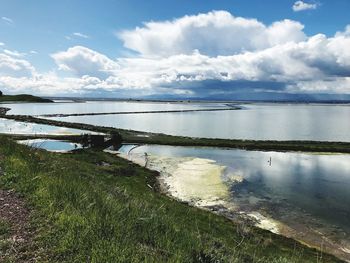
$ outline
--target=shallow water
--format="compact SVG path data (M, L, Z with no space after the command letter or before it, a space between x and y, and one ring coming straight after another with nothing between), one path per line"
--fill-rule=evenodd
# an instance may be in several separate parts
M92 133L94 132L75 129L47 125L39 124L22 122L18 122L13 120L4 119L0 118L0 133L6 134L10 134L33 135L33 134L40 135L79 135L85 133Z
M35 139L31 140L21 140L17 142L34 148L46 149L44 150L55 152L67 152L75 149L79 149L83 147L79 144L74 143L66 141L53 140L47 139Z
M336 240L340 245L350 249L350 217L350 155L340 154L329 155L298 153L266 152L211 148L157 146L141 146L132 150L130 154L142 156L146 151L149 157L154 156L157 160L159 156L177 159L179 163L185 162L187 157L191 157L214 160L217 165L226 166L226 170L222 175L222 180L230 187L230 196L229 200L238 211L243 211L248 214L258 212L263 214L286 225L293 230L287 230L298 237L300 231L307 235L307 230L317 235L321 233L331 240ZM243 182L231 181L232 176L245 178ZM121 152L128 153L132 146L125 146L120 149ZM166 162L158 162L158 167L167 166ZM173 162L171 166L177 166ZM269 162L271 156L271 166Z
M11 109L7 114L20 115L34 115L57 114L71 114L94 113L123 112L157 111L168 110L187 110L211 107L226 107L222 104L184 103L171 103L131 102L95 101L79 102L57 101L54 103L22 103L0 104L1 107L6 107Z
M92 116L77 116L52 118L52 119L63 121L85 123L96 125L115 127L118 128L183 136L214 138L233 139L272 140L303 140L326 141L350 141L350 105L314 105L304 104L300 105L276 104L246 104L242 110L207 112L168 113L154 114L108 115Z

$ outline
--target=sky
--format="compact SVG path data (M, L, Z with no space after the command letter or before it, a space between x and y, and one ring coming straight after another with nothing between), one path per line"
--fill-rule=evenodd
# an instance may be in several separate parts
M301 1L279 0L200 0L150 0L146 1L126 0L64 0L56 1L0 0L0 89L7 94L26 93L49 96L138 98L265 99L269 100L290 99L350 99L350 0L305 0Z

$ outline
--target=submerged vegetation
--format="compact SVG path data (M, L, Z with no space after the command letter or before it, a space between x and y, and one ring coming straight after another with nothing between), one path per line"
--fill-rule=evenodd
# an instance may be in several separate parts
M30 148L17 144L7 137L0 136L0 165L1 169L0 188L12 189L21 195L31 208L31 228L35 230L31 245L20 248L21 254L20 259L13 254L3 260L25 262L32 258L45 262L192 262L338 262L336 258L304 246L293 240L276 235L269 232L242 224L236 224L223 217L178 202L159 193L156 178L158 174L107 153L91 150L78 150L71 154L56 154ZM2 245L11 234L11 222L0 222L0 241ZM0 246L0 253L4 255L9 246Z

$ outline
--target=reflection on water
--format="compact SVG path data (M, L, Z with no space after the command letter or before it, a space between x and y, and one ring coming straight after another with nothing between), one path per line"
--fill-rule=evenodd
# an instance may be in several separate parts
M3 119L0 118L0 133L9 134L19 134L28 135L32 134L43 135L77 135L85 133L91 133L93 132L76 129L46 125L30 123L22 122L18 122L13 120Z
M181 163L184 157L194 157L214 160L218 164L227 167L222 177L223 181L230 185L231 196L230 200L239 211L244 211L248 214L257 211L289 226L291 230L285 231L299 238L301 234L305 236L310 232L318 234L322 232L330 240L336 240L337 244L344 247L344 251L350 247L350 155L338 154L331 155L296 153L264 152L209 148L159 146L142 146L132 149L131 153L141 155L147 152L149 156L165 156L178 159ZM231 183L232 175L245 178L242 183ZM123 146L120 151L127 153L131 146ZM269 161L271 157L271 166Z
M226 172L242 176L246 180L247 184L239 188L232 189L234 200L237 196L248 197L252 193L258 197L271 198L278 200L287 200L288 202L317 216L322 217L344 227L350 232L350 190L350 155L322 155L298 153L264 152L236 150L228 150L212 148L178 147L166 146L142 146L134 149L132 152L141 153L145 152L162 156L177 157L196 157L214 160L227 167ZM126 151L128 147L123 147L120 151ZM268 162L271 156L271 167Z
M98 113L136 111L136 112L143 111L175 110L196 109L210 107L223 107L226 105L220 104L211 104L189 103L169 103L135 102L122 102L100 101L88 101L84 103L78 102L69 103L69 101L59 101L55 103L30 103L32 104L23 103L1 104L2 107L12 108L7 114L20 115L33 115L56 114Z
M79 149L83 147L79 144L74 143L66 141L62 141L45 139L36 139L32 140L21 140L17 142L34 148L38 148L43 149L54 152L67 152L75 149Z
M277 104L248 104L243 110L208 112L171 113L153 114L117 115L83 116L74 116L54 119L63 121L85 123L104 126L110 126L118 128L185 136L215 138L240 139L265 140L304 140L327 141L350 141L350 105L299 105Z

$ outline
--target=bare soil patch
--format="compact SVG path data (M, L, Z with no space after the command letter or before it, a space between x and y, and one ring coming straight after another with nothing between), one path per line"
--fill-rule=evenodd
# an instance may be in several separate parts
M32 243L32 237L33 239L32 231L30 227L30 211L25 202L21 197L12 190L0 190L0 221L3 226L3 232L0 236L0 262L35 262L35 258L30 252L30 247Z

